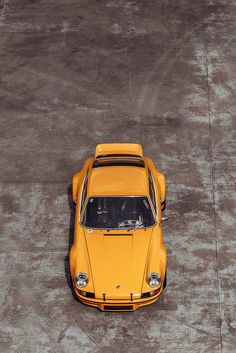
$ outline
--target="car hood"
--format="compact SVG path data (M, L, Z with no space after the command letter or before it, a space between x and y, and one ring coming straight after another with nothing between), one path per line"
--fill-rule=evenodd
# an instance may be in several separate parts
M149 246L153 230L151 228L145 230L143 229L126 231L112 231L108 232L103 230L84 231L86 241L95 293L97 298L103 298L105 293L106 299L118 298L129 299L131 293L135 295L141 293L144 278Z

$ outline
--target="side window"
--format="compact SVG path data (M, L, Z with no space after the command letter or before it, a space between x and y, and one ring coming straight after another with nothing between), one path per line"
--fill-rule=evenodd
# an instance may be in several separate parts
M156 204L155 189L153 182L152 176L150 170L149 171L149 187L150 197L154 207L154 208L156 212Z
M80 211L82 211L83 206L87 196L87 192L88 176L88 172L85 177L83 188L82 192L81 201L81 206Z

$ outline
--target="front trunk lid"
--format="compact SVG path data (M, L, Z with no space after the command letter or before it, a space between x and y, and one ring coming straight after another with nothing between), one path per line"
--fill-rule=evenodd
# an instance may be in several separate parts
M152 229L140 229L136 230L121 230L108 232L105 230L84 230L86 239L92 274L92 278L94 285L96 298L105 299L130 299L133 295L133 299L135 299L135 295L140 294L144 277L146 262Z

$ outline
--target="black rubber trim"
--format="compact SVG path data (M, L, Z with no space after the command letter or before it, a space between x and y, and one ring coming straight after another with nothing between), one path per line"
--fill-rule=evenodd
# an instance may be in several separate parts
M162 211L164 211L166 207L166 201L165 199L162 203L161 201L161 207Z
M109 310L107 311L111 310L114 311L129 310L133 310L133 306L132 305L122 306L116 306L108 305L104 305L104 310Z
M86 298L95 298L95 293L90 292L86 292L86 295L81 294L85 291L79 290L79 294Z
M136 160L123 160L116 159L112 160L109 160L105 161L95 160L93 163L92 168L104 167L109 166L132 166L136 167L145 168L145 166L144 161L140 159L141 160L134 161Z
M101 158L112 157L133 157L137 158L142 159L142 157L138 155L130 154L102 154L104 155L99 155L96 157L97 159Z
M165 289L167 285L167 271L166 271L164 280L163 285L163 289Z
M161 286L159 289L155 290L154 291L154 294L151 295L151 292L153 292L153 291L146 292L141 293L141 298L149 298L150 296L150 298L156 295L160 292L161 288Z
M107 236L131 236L134 234L130 233L123 233L125 234L121 233L123 234L119 233L105 233L102 235Z
M144 292L141 294L141 298L149 298L150 296L150 292Z

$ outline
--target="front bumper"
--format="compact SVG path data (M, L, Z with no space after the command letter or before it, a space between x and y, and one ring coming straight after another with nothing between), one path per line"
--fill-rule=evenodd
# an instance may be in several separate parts
M155 302L160 296L163 290L163 285L161 285L160 289L157 294L151 297L147 298L142 298L132 300L132 301L128 300L108 299L104 300L95 298L88 298L81 295L75 285L73 285L76 294L80 301L85 304L91 306L95 307L101 310L102 311L134 311L143 306L149 305Z

